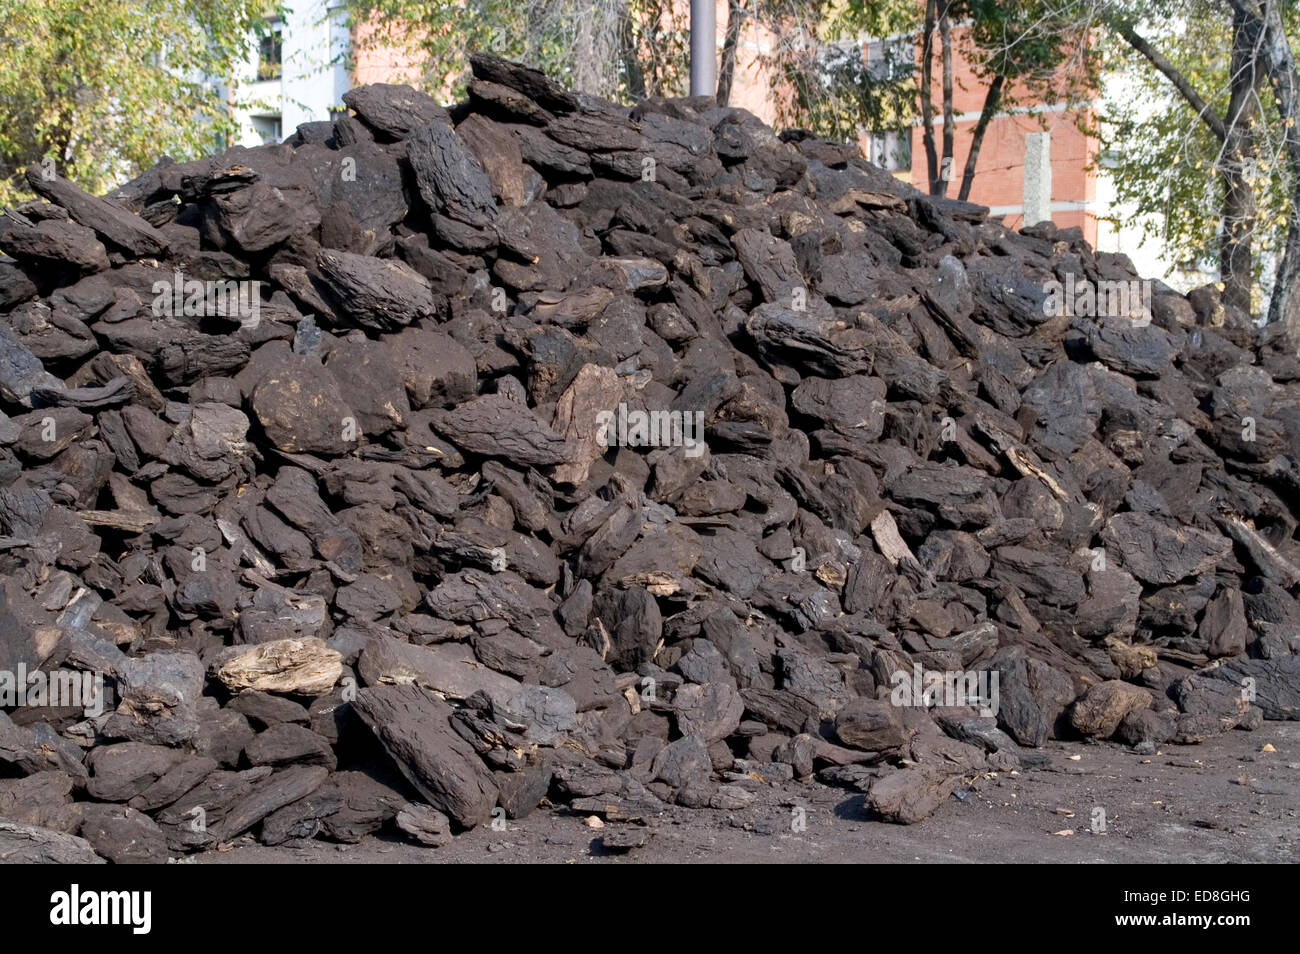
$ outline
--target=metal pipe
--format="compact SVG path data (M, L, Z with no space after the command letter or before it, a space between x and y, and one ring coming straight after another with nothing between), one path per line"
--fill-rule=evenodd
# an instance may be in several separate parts
M690 96L716 96L716 23L715 0L691 0L690 43Z

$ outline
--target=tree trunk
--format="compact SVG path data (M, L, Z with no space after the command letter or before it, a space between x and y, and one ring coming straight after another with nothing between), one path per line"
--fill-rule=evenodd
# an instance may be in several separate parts
M931 184L931 195L946 195L953 157L955 125L953 111L953 81L950 9L952 0L945 0L938 19L942 46L943 143L942 162L937 182Z
M1282 323L1296 348L1300 354L1300 218L1293 212L1290 219L1284 255L1276 277L1269 309L1268 321ZM1293 185L1290 191L1290 201L1293 209L1300 207L1300 186Z
M972 187L978 157L986 131L1000 104L1001 94L1006 77L999 72L994 77L987 90L980 117L972 133L972 137L964 168L958 199L964 201L968 199Z
M596 56L594 36L594 26L591 15L578 18L572 51L573 60L572 87L577 91L599 96L598 75L599 66Z
M1258 79L1258 51L1259 23L1242 10L1234 10L1233 47L1231 62L1231 96L1226 118L1220 118L1183 75L1128 24L1118 24L1118 31L1129 44L1163 74L1220 143L1220 175L1223 185L1219 269L1225 288L1223 300L1249 312L1253 265L1252 235L1257 211L1253 191L1246 179L1246 160L1254 155L1255 146L1249 123L1257 111L1253 95Z
M736 64L738 42L742 23L745 13L741 6L741 0L729 0L726 26L718 79L717 102L719 106L728 106L733 83Z
M628 92L631 97L638 100L646 97L645 81L638 53L637 39L629 5L624 5L620 12L620 44Z
M1256 200L1251 186L1240 172L1230 171L1223 174L1224 198L1219 260L1220 278L1224 285L1223 301L1248 313L1251 311L1251 300L1253 260L1252 235L1256 221Z
M1264 21L1263 54L1276 96L1278 110L1283 119L1289 183L1290 215L1287 240L1270 301L1268 321L1282 323L1295 344L1300 345L1300 78L1285 34L1276 0L1268 0L1263 6Z
M1230 71L1231 95L1225 120L1226 132L1220 165L1224 187L1224 201L1221 229L1219 271L1224 286L1223 301L1250 314L1253 258L1252 237L1256 225L1257 203L1248 174L1249 165L1255 158L1255 142L1251 127L1257 112L1255 92L1259 78L1254 44L1241 14L1233 13L1233 46Z
M1235 14L1242 18L1247 42L1257 53L1268 75L1282 123L1290 205L1288 232L1284 253L1275 280L1268 311L1268 321L1282 323L1294 347L1300 348L1300 80L1283 27L1276 0L1264 0L1263 4L1244 0L1227 0Z
M938 176L938 162L933 129L932 74L933 44L935 24L936 0L926 0L921 47L920 107L921 111L922 135L927 164L927 181L929 189L932 193Z
M649 52L649 73L648 82L645 81L643 72L643 79L645 83L647 96L661 96L662 88L662 80L661 57L655 38L655 29L648 29L645 38Z

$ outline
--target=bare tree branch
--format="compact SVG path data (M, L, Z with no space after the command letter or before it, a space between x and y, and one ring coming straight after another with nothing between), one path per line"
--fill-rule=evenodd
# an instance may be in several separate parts
M1211 109L1201 96L1172 64L1133 29L1131 25L1119 22L1117 29L1121 36L1138 52L1169 80L1171 84L1196 112L1221 142L1227 138L1227 130L1222 120Z

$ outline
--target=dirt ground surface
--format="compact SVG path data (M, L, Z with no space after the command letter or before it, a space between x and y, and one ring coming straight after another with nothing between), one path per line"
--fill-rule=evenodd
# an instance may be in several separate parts
M602 850L600 834L620 826L610 822L605 829L589 828L584 817L544 808L498 832L484 825L439 848L422 847L393 838L371 837L354 846L308 841L267 849L246 839L227 851L204 853L196 863L625 863L958 862L1145 863L1292 862L1300 843L1300 723L1269 722L1253 733L1234 731L1197 746L1168 746L1146 757L1112 744L1050 743L1048 768L976 779L920 824L905 827L868 819L861 794L811 783L764 788L753 806L738 812L673 808L647 821L648 844L619 855ZM1092 831L1098 808L1105 812L1104 833ZM805 829L796 832L797 808L804 809Z

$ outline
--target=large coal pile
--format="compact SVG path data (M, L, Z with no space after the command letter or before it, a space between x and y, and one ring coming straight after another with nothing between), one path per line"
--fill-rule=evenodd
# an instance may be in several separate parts
M672 804L743 811L760 787L814 779L860 791L881 820L915 822L981 773L1041 765L1046 740L1091 737L1150 749L1300 712L1297 522L1300 366L1289 346L1201 289L1186 297L1137 280L1123 256L1092 253L1076 230L1006 230L975 205L923 196L841 147L796 133L778 136L744 111L655 98L630 109L573 95L534 71L476 56L469 101L447 109L408 87L368 86L345 96L352 114L301 127L290 142L155 168L103 199L33 169L35 200L0 220L0 572L0 857L158 859L252 835L269 845L314 836L350 842L381 828L435 845L463 828L526 815L545 802L631 826ZM639 832L611 823L609 845L636 845Z

